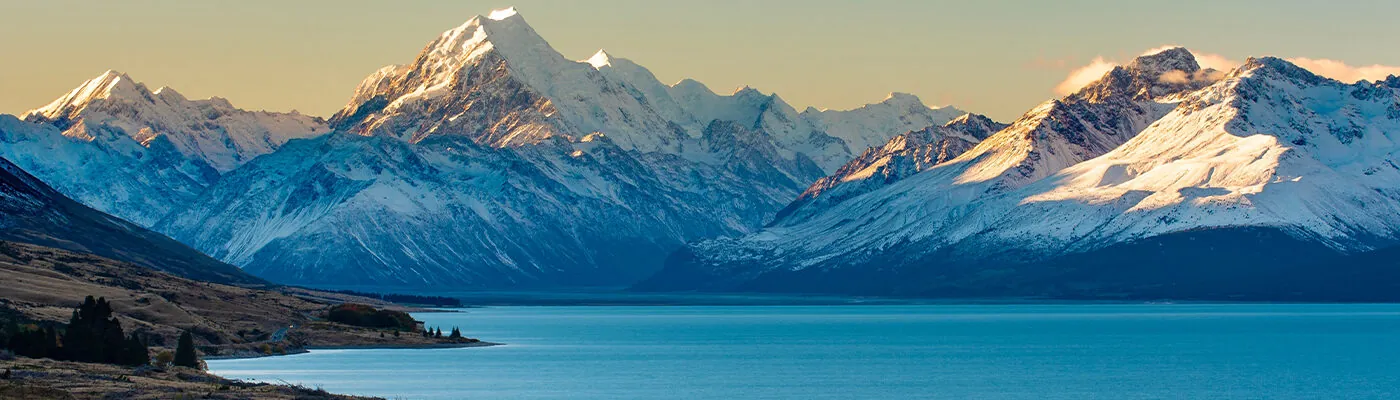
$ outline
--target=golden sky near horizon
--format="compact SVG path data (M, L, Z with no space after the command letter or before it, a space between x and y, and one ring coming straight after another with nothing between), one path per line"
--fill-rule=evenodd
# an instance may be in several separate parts
M516 1L436 0L389 2L363 0L321 1L208 1L134 0L117 2L0 0L0 38L4 38L4 62L0 62L0 113L19 113L45 104L107 69L122 71L151 87L169 86L192 98L225 97L241 108L302 112L326 117L344 105L358 81L383 65L407 62L437 34L479 14L514 4L527 21L564 56L582 61L600 48L647 67L666 83L692 77L723 93L744 85L779 94L796 107L848 108L879 101L892 91L914 93L931 105L953 105L1005 121L1056 95L1071 76L1093 76L1105 67L1166 44L1179 44L1229 63L1259 54L1290 58L1320 73L1342 79L1361 79L1399 71L1400 59L1393 16L1400 15L1400 2L1388 1L1120 1L888 1L774 0L652 1L630 0L566 1L520 0Z

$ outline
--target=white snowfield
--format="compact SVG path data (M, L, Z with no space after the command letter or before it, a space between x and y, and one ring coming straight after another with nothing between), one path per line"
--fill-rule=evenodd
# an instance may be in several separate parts
M1400 167L1396 162L1400 132L1400 79L1349 84L1323 78L1277 58L1257 58L1228 73L1200 73L1192 55L1182 48L1142 57L1070 97L1045 103L957 158L832 204L804 205L772 227L744 237L706 241L691 245L698 260L687 268L725 267L739 263L763 270L871 268L865 260L918 260L930 254L973 257L981 250L1011 251L1033 259L1076 253L1170 233L1238 227L1274 227L1300 240L1319 243L1346 254L1394 244L1400 233ZM1181 76L1193 77L1197 81L1182 83Z

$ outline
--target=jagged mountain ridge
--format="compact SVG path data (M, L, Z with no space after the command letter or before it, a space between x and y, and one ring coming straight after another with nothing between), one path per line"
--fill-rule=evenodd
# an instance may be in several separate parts
M138 142L146 144L161 136L169 140L181 154L200 160L222 174L257 156L269 153L290 139L314 136L328 132L323 122L317 118L294 113L279 113L247 111L236 108L225 99L217 97L203 100L191 100L167 86L153 91L121 72L107 71L46 106L28 112L21 117L30 122L51 123L65 130L65 136L76 137L92 140L94 136L84 131L85 125L103 125L119 129Z
M984 116L975 114L965 114L941 126L933 126L896 136L880 147L872 147L840 168L836 173L820 179L809 187L775 217L776 224L796 213L809 214L822 207L813 203L830 204L876 189L948 161L966 152L993 134L1007 127Z
M434 134L468 135L479 143L495 147L527 145L555 135L576 140L592 132L603 132L625 150L690 155L699 162L705 159L692 151L712 120L732 121L750 129L766 131L785 161L807 156L829 172L869 145L868 138L881 142L898 133L943 123L963 113L952 108L930 109L912 95L893 95L884 102L849 111L798 112L776 95L765 95L747 86L728 96L718 95L694 80L684 80L674 85L663 85L645 67L602 51L585 61L570 61L558 53L516 13L499 15L500 19L479 16L429 42L411 64L385 67L363 80L347 107L330 119L337 129L367 135L386 134L413 142ZM830 133L816 125L834 125Z
M25 114L22 122L11 116L0 116L0 154L77 201L149 228L173 210L184 207L218 177L257 156L271 152L290 139L315 136L329 131L323 120L305 115L246 111L234 107L224 99L190 100L165 86L155 91L119 72L107 71L45 106Z

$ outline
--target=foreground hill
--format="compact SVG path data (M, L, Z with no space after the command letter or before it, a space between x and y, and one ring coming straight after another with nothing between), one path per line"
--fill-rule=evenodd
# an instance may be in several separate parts
M263 355L267 352L285 353L316 346L407 346L452 343L411 333L385 337L382 330L356 327L324 321L327 310L336 305L349 302L394 308L393 304L356 296L287 287L252 288L187 279L136 265L87 254L15 242L0 242L0 277L7 285L0 297L0 316L19 315L22 319L48 323L68 322L74 307L86 296L105 297L112 305L116 315L127 331L136 333L157 347L173 346L180 331L190 330L205 355Z
M0 381L0 400L57 400L102 399L160 400L185 398L243 400L347 400L372 398L331 394L319 389L295 386L235 381L187 368L171 368L167 370L148 370L134 371L130 368L111 365L55 361L44 359L19 358L11 360L0 360L0 369L11 372L9 378Z
M1277 58L1252 59L1232 72L1201 71L1188 51L1173 48L1118 68L1077 94L1044 104L959 157L874 190L818 207L800 207L765 231L740 238L700 242L672 256L667 268L644 288L821 292L938 296L1162 297L1280 299L1390 299L1388 264L1335 266L1340 255L1361 253L1395 244L1400 220L1400 170L1395 162L1400 122L1400 79L1347 84L1320 77ZM1355 294L1338 289L1366 274L1381 280L1357 283Z

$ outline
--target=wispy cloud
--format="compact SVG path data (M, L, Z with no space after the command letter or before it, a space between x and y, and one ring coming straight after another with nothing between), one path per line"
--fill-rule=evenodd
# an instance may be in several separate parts
M1327 59L1314 59L1303 57L1297 57L1286 60L1317 74L1344 82L1351 83L1362 80L1382 80L1391 75L1400 75L1400 67L1376 64L1368 66L1351 66L1342 61Z
M1114 68L1118 64L1108 60L1100 56L1093 59L1088 65L1072 70L1066 79L1057 85L1054 89L1057 94L1063 95L1067 95L1075 92L1087 85L1099 79Z

